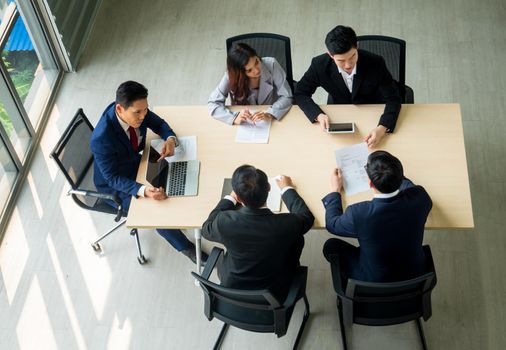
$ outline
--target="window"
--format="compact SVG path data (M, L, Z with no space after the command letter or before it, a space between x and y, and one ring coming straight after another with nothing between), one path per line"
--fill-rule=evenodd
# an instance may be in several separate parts
M25 161L30 153L34 151L33 143L49 100L61 75L61 71L58 66L46 39L45 30L38 14L35 2L23 2L19 4L12 0L0 0L0 151L0 197L1 229L7 202L16 188L18 178L26 165Z

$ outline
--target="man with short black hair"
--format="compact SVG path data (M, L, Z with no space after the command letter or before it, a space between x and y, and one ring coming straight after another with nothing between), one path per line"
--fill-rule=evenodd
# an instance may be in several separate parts
M281 300L285 299L290 284L297 269L304 242L303 235L309 231L314 221L314 217L305 203L295 190L291 177L281 175L276 181L281 190L282 198L290 213L274 214L265 206L270 187L266 173L250 165L243 165L235 170L232 177L232 192L221 200L203 224L202 235L207 239L224 244L226 251L223 260L218 265L218 275L223 286L240 289L258 289L267 288Z
M415 185L403 176L403 168L399 159L384 151L376 151L369 155L366 170L374 196L373 200L361 202L348 206L344 212L341 201L343 182L340 168L333 171L331 178L331 193L322 199L326 212L326 229L335 235L359 239L359 248L335 237L326 241L323 250L324 257L332 264L340 263L344 284L348 278L373 282L391 282L409 279L425 273L425 257L422 247L425 222L432 207L432 201L423 187Z
M380 56L358 48L356 35L352 28L339 25L327 34L325 42L328 52L313 58L309 68L296 86L294 96L299 106L312 123L318 122L324 132L329 126L329 118L313 100L312 96L318 87L324 88L329 95L328 104L386 104L384 112L380 118L378 126L371 130L364 140L371 147L377 146L386 133L393 133L401 106L401 100L397 86L386 66L384 59Z
M126 81L119 86L116 92L116 100L106 108L93 132L90 145L94 158L94 182L99 191L116 195L121 199L123 211L128 212L132 196L150 198L156 200L165 200L167 197L163 188L148 187L135 181L141 157L140 151L145 148L146 134L148 128L165 140L162 148L160 160L167 156L173 155L177 140L175 133L164 120L148 109L148 91L142 84L132 81ZM195 247L180 230L170 229L157 229L158 233L164 238L177 250L181 252L195 263L196 259ZM207 261L207 255L203 252L202 260ZM110 202L111 206L115 206L115 202Z

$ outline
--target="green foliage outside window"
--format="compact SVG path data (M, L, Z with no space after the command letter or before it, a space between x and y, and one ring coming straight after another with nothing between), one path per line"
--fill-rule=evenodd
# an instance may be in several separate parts
M29 51L6 51L2 52L2 59L8 71L17 92L22 102L24 103L29 92L34 79L34 74L39 63L37 56L34 50ZM13 124L6 111L2 101L0 101L0 121L8 135L10 136L13 130Z

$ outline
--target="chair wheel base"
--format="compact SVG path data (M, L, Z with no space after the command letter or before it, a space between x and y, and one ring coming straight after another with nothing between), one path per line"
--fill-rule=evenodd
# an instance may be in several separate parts
M137 257L137 259L140 265L143 265L147 263L148 261L149 260L145 258L144 255L139 256L141 257Z
M102 252L102 248L100 244L101 243L93 243L95 244L91 244L91 246L95 252L100 253Z

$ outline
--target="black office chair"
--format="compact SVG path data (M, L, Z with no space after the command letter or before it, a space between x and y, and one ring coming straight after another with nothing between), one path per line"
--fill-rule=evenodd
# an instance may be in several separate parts
M82 109L79 109L64 132L50 155L55 161L69 183L71 187L68 193L80 207L89 210L115 215L114 220L118 223L94 242L92 244L92 248L97 252L101 252L102 248L99 242L126 222L126 218L122 218L125 214L122 210L121 202L118 197L108 194L98 192L93 181L94 162L93 155L90 149L90 143L93 127L85 115ZM137 260L141 265L147 262L147 260L142 253L137 229L131 229L130 234L135 237L138 254ZM117 203L117 209L105 202L107 200Z
M226 43L227 52L229 51L233 44L242 42L254 48L258 55L262 57L274 57L285 71L287 77L287 81L289 84L293 94L295 90L294 89L296 83L293 79L290 38L281 35L269 33L250 33L227 38Z
M209 281L210 276L219 257L223 253L223 249L214 247L201 276L192 271L193 276L199 281L204 293L204 312L209 321L215 317L224 322L223 326L213 349L219 349L223 340L229 325L249 331L277 334L278 338L286 334L294 308L298 300L303 299L305 304L305 311L293 349L297 349L306 323L310 314L309 304L306 296L307 266L300 266L290 287L286 300L282 303L268 290L242 290L227 288Z
M384 58L386 65L393 78L397 82L401 98L403 103L414 104L414 92L409 86L405 85L405 73L406 51L406 42L401 39L386 36L374 35L357 36L359 48L381 56Z
M345 290L342 285L342 276L338 260L331 264L333 284L337 295L337 306L340 324L343 348L347 350L346 331L354 323L375 326L393 325L415 320L416 322L423 349L428 349L420 320L420 316L426 321L432 316L431 303L431 292L437 282L435 269L430 248L427 244L424 248L427 264L427 273L419 277L404 281L389 283L375 283L358 281L353 279L348 279Z

